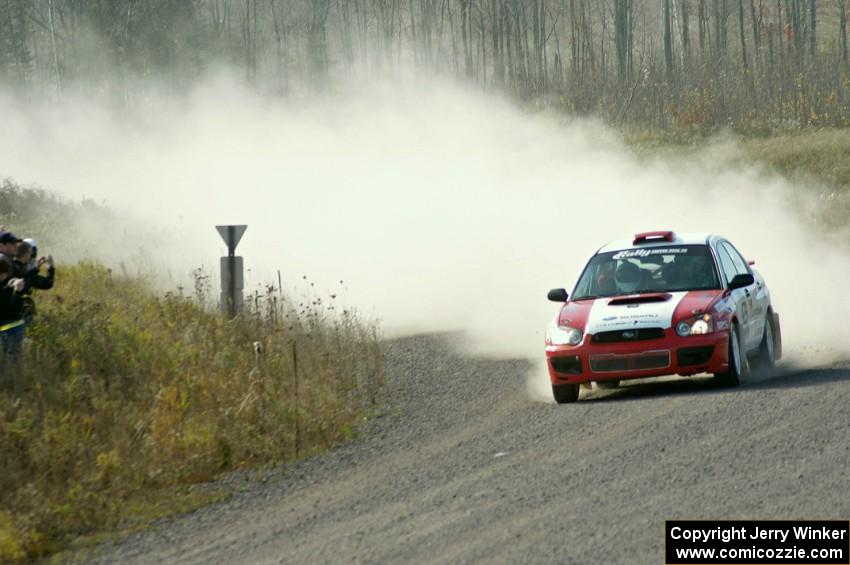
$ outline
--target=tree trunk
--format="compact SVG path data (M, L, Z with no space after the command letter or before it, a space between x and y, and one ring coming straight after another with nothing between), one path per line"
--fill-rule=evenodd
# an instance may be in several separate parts
M768 22L767 27L767 40L768 48L769 66L772 70L774 63L774 22ZM772 80L770 77L767 84L772 85Z
M790 24L790 37L788 38L789 48L793 45L795 60L799 68L802 63L801 46L802 48L801 36L799 6L799 0L786 0L786 19Z
M448 3L447 8L447 12L452 52L452 72L457 74L459 69L458 52L457 39L454 20L454 16L451 3Z
M278 85L278 91L280 95L284 95L288 93L288 79L286 70L287 66L284 62L284 51L285 25L278 13L276 5L277 0L270 0L273 23L273 28L275 36L276 57L276 61Z
M614 0L614 27L615 53L617 64L617 76L621 86L629 80L628 55L631 50L630 39L631 15L631 0Z
M605 6L599 3L598 7L601 18L601 31L599 44L601 77L603 82L607 76L607 71L606 46L608 34L607 21ZM603 90L604 88L604 81L603 83Z
M689 10L688 0L680 0L681 33L682 48L684 59L687 63L690 59L691 55L690 50Z
M53 14L53 0L48 0L48 15L50 30L51 46L56 84L57 89L57 93L61 96L62 89L58 58L56 44L54 19Z
M720 4L722 0L714 0L714 19L715 31L714 35L715 53L715 61L719 60L722 56L723 50L721 35L721 24L722 20L721 13Z
M491 39L491 43L494 56L494 82L500 85L504 85L504 75L503 54L500 48L501 34L501 23L499 17L499 0L490 0Z
M575 4L576 0L570 0L569 4L570 16L570 25L571 31L570 35L571 55L571 64L570 69L572 74L576 75L579 69L578 44L579 46L578 38L579 28L577 24L577 16Z
M663 37L663 41L665 65L666 76L668 84L672 84L673 80L673 65L672 42L670 0L662 0Z
M410 20L411 36L411 40L414 62L415 66L418 59L417 53L418 49L416 34L416 18L415 11L414 0L409 0Z
M842 60L846 66L848 62L847 24L847 9L846 0L838 0L839 8L839 41Z
M761 35L760 30L762 21L761 0L759 0L760 5L757 12L755 0L750 0L750 7L752 31L753 31L754 48L757 52L761 47Z
M816 0L810 0L809 8L810 22L810 54L812 63L816 63L817 45L816 39L817 15Z
M748 73L749 69L747 53L747 47L745 37L744 11L743 0L739 0L739 32L741 48L743 69L745 73Z

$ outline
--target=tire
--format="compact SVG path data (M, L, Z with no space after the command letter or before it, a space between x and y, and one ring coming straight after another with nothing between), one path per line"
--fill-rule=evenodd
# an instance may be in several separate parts
M757 353L756 362L758 370L773 370L775 363L775 343L774 338L775 330L773 324L773 315L769 311L765 323L764 334Z
M607 390L616 389L619 387L620 381L618 380L608 380L604 381L595 381L599 389Z
M724 373L717 373L714 377L716 382L721 386L734 387L739 385L746 370L746 359L742 353L737 324L733 324L728 341L728 370Z
M577 401L579 396L579 384L553 385L552 386L553 397L558 404L572 403Z

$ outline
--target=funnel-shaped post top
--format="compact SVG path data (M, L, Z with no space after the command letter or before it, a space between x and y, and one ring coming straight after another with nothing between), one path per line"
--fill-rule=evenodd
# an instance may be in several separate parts
M217 225L216 228L228 248L228 255L233 257L236 248L247 228L247 225Z

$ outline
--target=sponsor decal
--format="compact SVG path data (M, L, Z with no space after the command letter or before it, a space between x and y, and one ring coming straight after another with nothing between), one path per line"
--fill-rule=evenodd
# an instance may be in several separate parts
M654 255L687 254L690 248L686 247L671 247L669 248L631 249L621 251L613 255L612 259L616 260L621 259L637 257L646 257Z
M599 331L622 330L630 331L646 327L659 327L665 329L671 327L673 314L678 305L687 292L673 292L669 301L661 302L640 303L640 308L636 310L627 307L633 305L607 305L607 299L598 299L594 302L588 317L585 332L593 334Z

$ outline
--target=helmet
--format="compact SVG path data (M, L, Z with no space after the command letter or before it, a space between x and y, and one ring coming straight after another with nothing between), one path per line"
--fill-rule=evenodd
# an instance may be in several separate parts
M701 255L696 255L692 256L684 256L676 260L688 275L699 277L700 276L705 276L707 271L710 271L711 265L707 256Z
M617 291L614 279L614 274L612 270L607 270L599 273L596 278L596 289L594 294L611 294Z
M626 260L621 262L616 271L615 280L619 291L628 293L633 292L639 289L642 280L641 269L632 262Z

